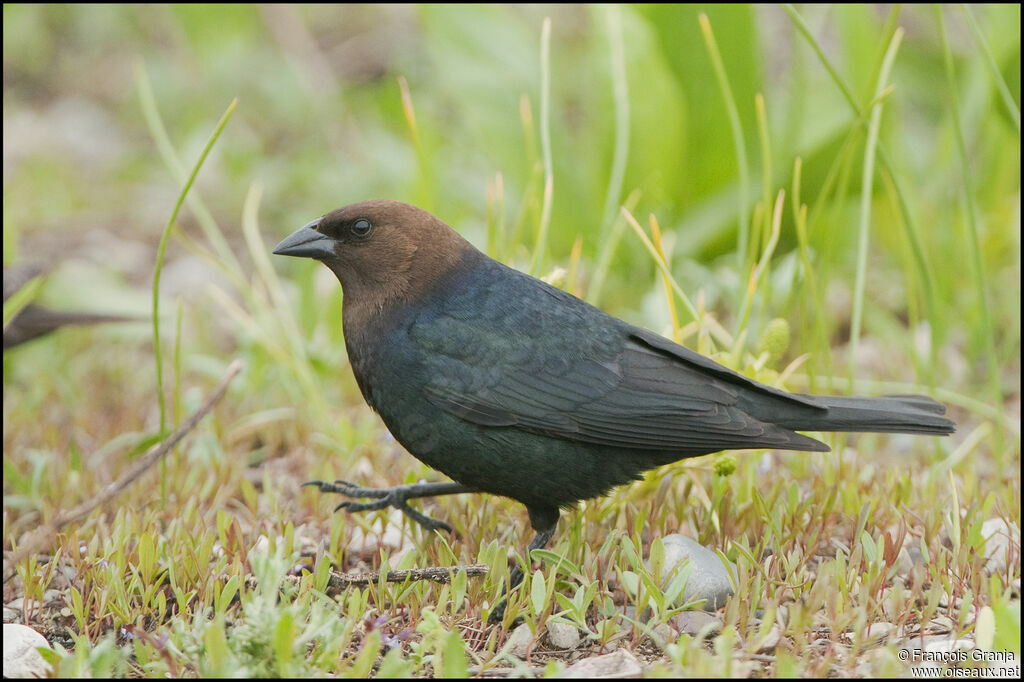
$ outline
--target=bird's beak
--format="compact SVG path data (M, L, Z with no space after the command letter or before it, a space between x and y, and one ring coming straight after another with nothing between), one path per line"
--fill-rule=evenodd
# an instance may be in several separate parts
M277 255L282 255L320 259L330 258L334 256L334 240L314 229L320 222L319 218L310 222L283 240L274 248L273 253Z

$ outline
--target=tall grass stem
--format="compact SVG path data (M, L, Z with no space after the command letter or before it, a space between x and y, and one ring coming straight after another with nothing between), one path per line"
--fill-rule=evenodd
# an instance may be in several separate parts
M994 335L982 256L982 247L977 217L977 210L971 181L972 175L969 165L960 112L960 102L952 53L945 24L942 5L936 5L935 9L942 42L950 97L952 102L952 115L956 146L961 167L962 179L960 184L967 228L967 247L981 321L979 332L988 364L988 376L994 405L1001 406L1003 401L999 373L999 364L995 346ZM1001 431L997 431L997 438L1001 441ZM998 452L1003 453L1000 442Z
M530 268L530 275L538 276L543 265L551 216L554 184L551 145L550 122L550 87L551 83L550 52L551 18L545 17L542 27L541 50L541 118L540 122L541 144L545 178L542 208L535 246Z
M179 213L187 195L209 153L220 136L238 103L237 97L231 101L200 154L179 195L167 224L162 234L158 247L152 291L152 309L155 361L157 373L157 388L160 418L160 433L164 434L166 427L166 400L163 389L163 375L160 333L159 300L159 285L168 242Z
M861 331L866 281L867 259L870 236L875 160L881 122L882 102L880 101L872 107L862 171L861 198L858 233L858 242L849 349L849 380L851 387L856 366L858 345ZM875 98L880 98L887 88L887 82L904 33L902 28L897 28L889 45L882 63L876 83Z
M728 78L722 58L707 15L702 12L698 17L699 24L725 104L737 158L737 169L739 180L737 264L740 273L745 271L748 257L750 223L749 202L749 189L750 181L746 145L738 109Z

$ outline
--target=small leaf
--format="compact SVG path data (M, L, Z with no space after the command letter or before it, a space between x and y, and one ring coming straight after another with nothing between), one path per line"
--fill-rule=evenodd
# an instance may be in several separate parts
M219 618L206 628L203 637L205 648L205 659L209 667L207 667L201 671L203 676L212 677L219 677L227 672L225 668L228 656L228 652L223 621Z
M359 653L356 657L347 673L349 677L358 679L369 677L371 672L382 642L379 630L374 630L366 635L361 649Z
M401 648L395 648L388 651L381 662L375 677L382 679L400 679L411 678L415 671L415 666L412 661L404 659Z
M292 656L293 644L295 636L293 616L289 611L285 610L281 614L280 618L274 631L273 642L273 647L278 671L281 676L286 676L287 669L286 667L290 662Z
M452 592L451 611L453 617L462 605L466 593L467 585L467 575L465 570L458 570L452 580L451 587Z
M85 629L85 616L82 597L80 592L76 588L72 586L69 590L72 612L81 632Z
M22 309L34 300L43 282L43 278L38 276L29 280L24 286L19 289L3 303L3 328L6 329L11 320L13 320Z
M315 574L314 583L315 589L322 592L326 590L330 580L330 562L323 556L315 568Z
M995 625L995 633L993 639L993 650L1000 651L1011 651L1019 657L1021 652L1020 601L1016 599L1012 604L1000 603L992 607Z
M445 636L442 647L441 673L443 678L468 678L468 661L465 650L466 646L457 629L453 629Z
M649 555L649 561L650 573L659 582L663 580L663 576L665 553L663 541L660 537L656 537L652 542Z
M620 574L621 582L627 591L631 596L635 597L638 592L640 583L640 579L638 575L631 571L622 571Z
M978 612L976 621L975 632L976 645L978 649L985 650L992 650L996 630L995 617L992 608L986 605Z
M155 548L152 535L148 533L143 533L139 539L138 551L139 557L139 569L142 579L146 583L150 583L154 577L155 561Z
M545 580L541 571L537 570L534 574L531 583L531 600L535 615L542 613L545 602L546 592Z

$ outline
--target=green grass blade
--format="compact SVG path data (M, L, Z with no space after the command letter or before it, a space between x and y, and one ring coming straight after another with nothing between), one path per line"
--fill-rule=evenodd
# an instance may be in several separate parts
M612 260L626 225L626 219L621 210L612 224L611 230L607 238L603 240L596 260L596 264L587 293L586 300L590 303L596 305L600 298L606 278L611 268ZM635 188L626 198L621 207L627 212L632 213L642 194Z
M712 64L714 72L726 106L736 154L739 179L739 200L737 260L740 273L745 271L748 257L750 221L750 216L748 204L750 182L746 146L738 110L721 55L714 37L707 15L702 13L698 18L701 30Z
M160 115L147 73L140 62L136 67L136 87L145 120L151 136L164 162L177 182L184 184L188 180L187 171L174 149ZM214 249L217 257L211 257L204 251L203 255L208 261L218 263L222 271L243 291L246 283L242 268L233 251L217 225L215 220L200 198L193 192L186 199L202 231ZM200 247L193 243L196 248Z
M735 336L740 343L745 335L741 332L747 329L753 303L753 299L759 283L768 267L777 245L781 230L781 218L784 205L785 191L779 190L771 215L767 217L770 228L760 260L754 265L748 280L737 328ZM732 351L738 355L739 347Z
M225 111L203 149L181 191L159 242L154 274L152 301L154 345L154 351L157 374L157 388L160 417L160 431L164 432L166 428L166 401L163 389L163 380L159 309L159 288L163 264L170 235L186 197L210 151L224 129L238 103L239 98L235 97Z
M849 378L851 386L856 366L857 352L862 322L868 251L870 239L871 211L872 207L875 157L881 121L882 104L879 100L872 108L862 173L860 217L858 231L858 244L849 351ZM887 83L904 31L899 27L894 34L887 50L876 82L875 95L876 99L881 97L887 87Z
M40 276L36 276L30 280L10 297L3 305L3 329L6 329L9 323L29 304L35 299L44 281L44 277Z
M399 86L403 111L409 129L410 135L417 161L419 173L419 196L417 203L427 211L434 211L434 193L431 180L433 175L430 171L429 160L424 149L419 131L410 89L407 81L402 75L397 78Z
M243 236L249 249L255 271L263 285L270 300L257 305L256 309L265 309L270 302L273 316L276 320L283 339L271 339L269 330L257 324L256 335L267 348L276 347L284 350L281 356L284 365L289 367L303 389L303 393L312 408L324 419L328 418L326 406L323 401L322 393L318 388L310 362L302 332L292 312L292 306L270 261L268 251L259 231L258 218L262 187L260 183L254 182L250 187L243 204L242 227Z
M917 266L917 276L926 301L927 315L934 332L939 332L939 323L934 295L934 288L917 227L899 177L890 161L884 144L877 142L877 154L883 168L890 174L902 216L905 236L912 251L914 262ZM790 17L794 25L814 52L853 111L858 117L858 126L866 124L865 114L878 104L862 108L858 104L852 92L829 59L801 16L791 4L784 4L783 8ZM811 212L810 229L815 225L818 211L816 206Z
M607 9L606 20L608 35L615 111L615 131L613 156L606 195L600 234L602 243L606 240L618 214L617 210L622 191L629 148L630 113L628 84L626 72L620 8L611 4Z
M995 347L994 334L982 256L981 239L977 222L977 210L971 180L971 175L960 113L960 102L952 53L945 25L942 6L938 4L935 9L943 46L945 64L952 105L952 116L957 149L962 175L962 199L968 231L967 246L981 320L979 332L983 346L983 351L987 359L990 388L994 405L1002 406L1002 395L999 374L999 364ZM1001 446L997 452L1004 452Z
M538 228L537 237L529 271L531 275L538 276L542 267L549 229L553 196L553 171L551 145L550 120L550 52L551 18L546 16L542 26L541 49L541 118L540 122L541 142L545 181L541 216Z
M973 34L986 59L987 64L991 72L992 78L1009 115L1014 123L1018 134L1020 133L1020 112L997 64L986 39L969 6L965 4L962 6Z
M657 248L646 234L636 219L623 206L622 212L627 222L633 229L649 252L665 279L680 298L695 321L700 321L700 315L695 307L671 273L666 262L661 256Z
M815 38L809 27L796 9L790 3L781 5L793 22L798 31L802 34L849 104L857 112L860 108L853 94L824 52L823 48Z

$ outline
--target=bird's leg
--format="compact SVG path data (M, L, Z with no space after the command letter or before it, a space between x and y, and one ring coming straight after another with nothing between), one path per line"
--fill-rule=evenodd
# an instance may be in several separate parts
M309 481L302 485L316 485L321 492L334 493L356 498L361 497L376 498L376 502L363 502L345 501L336 506L335 511L345 509L349 512L356 512L378 510L390 507L398 509L429 531L444 530L450 533L454 530L449 524L432 518L410 507L407 502L410 499L479 491L478 489L458 483L420 483L381 489L365 488L343 480L337 480L332 483L321 481Z
M522 570L517 564L510 573L508 586L503 589L501 601L492 610L488 618L488 623L492 625L500 623L503 618L507 604L507 595L521 583L524 577ZM537 531L527 549L526 556L528 565L531 560L531 554L533 550L545 547L555 532L556 525L552 524L548 529Z

